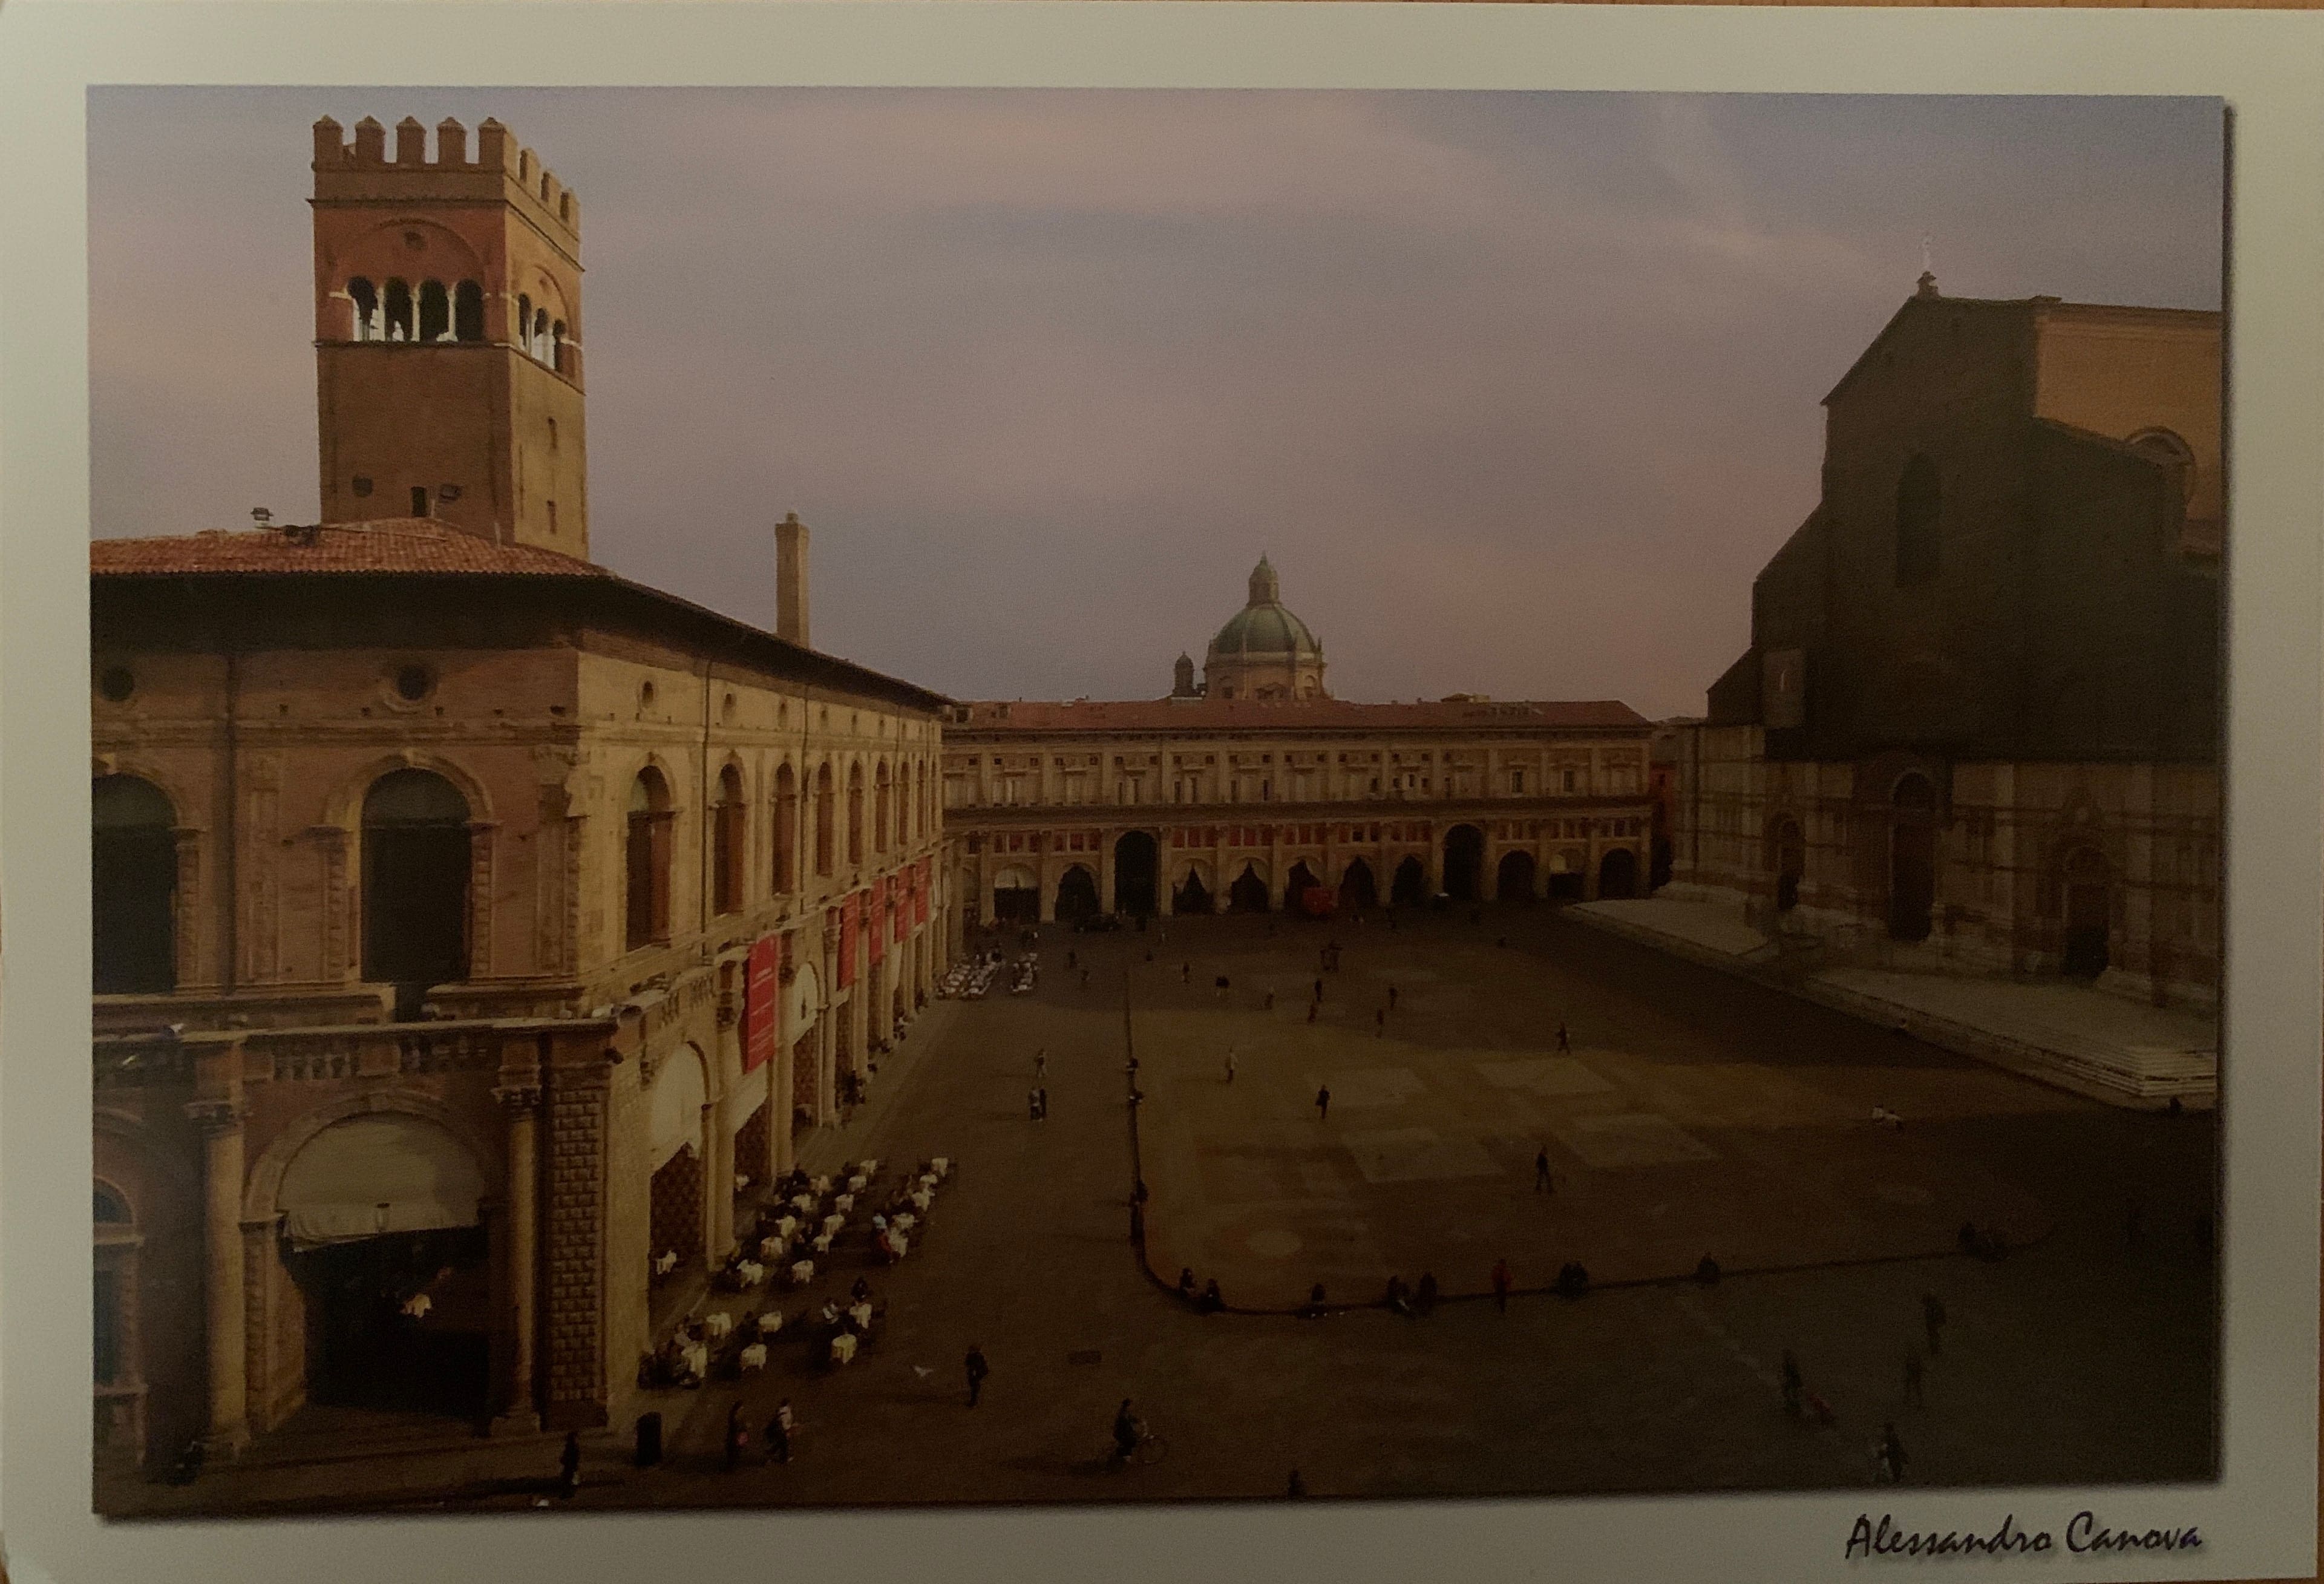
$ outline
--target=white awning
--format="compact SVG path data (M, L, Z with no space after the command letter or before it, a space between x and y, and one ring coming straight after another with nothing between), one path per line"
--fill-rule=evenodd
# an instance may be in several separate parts
M325 1128L300 1150L284 1173L278 1201L293 1246L306 1248L387 1234L470 1227L478 1224L484 1175L466 1147L438 1123L396 1112L355 1117Z

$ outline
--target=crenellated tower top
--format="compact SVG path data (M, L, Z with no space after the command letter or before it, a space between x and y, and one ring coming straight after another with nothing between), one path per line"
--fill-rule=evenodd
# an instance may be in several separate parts
M427 127L409 115L396 124L392 158L385 126L369 115L355 123L351 139L337 121L327 116L314 124L314 198L318 202L447 201L507 201L569 253L577 254L581 204L530 149L521 146L497 119L488 118L476 129L475 158L470 157L467 129L455 118L438 123L431 158Z

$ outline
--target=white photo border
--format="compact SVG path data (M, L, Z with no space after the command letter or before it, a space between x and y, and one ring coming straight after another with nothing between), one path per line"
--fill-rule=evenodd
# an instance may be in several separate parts
M92 3L13 0L0 17L0 1497L9 1569L21 1584L106 1580L634 1580L735 1565L851 1579L1393 1579L1452 1573L1803 1584L1884 1566L1842 1559L1857 1514L1891 1512L1909 1530L1994 1529L2005 1513L2061 1535L2057 1554L1902 1564L2058 1579L2307 1578L2316 1565L2320 968L2324 954L2324 15L2288 13L1286 4L655 4ZM92 85L1404 87L1810 93L2202 95L2230 107L2228 624L2221 1479L2203 1486L1605 1498L686 1514L103 1524L89 1513L89 1017L86 539L89 508L86 107ZM2065 1555L2062 1528L2081 1507L2137 1527L2197 1525L2202 1546L2163 1555Z

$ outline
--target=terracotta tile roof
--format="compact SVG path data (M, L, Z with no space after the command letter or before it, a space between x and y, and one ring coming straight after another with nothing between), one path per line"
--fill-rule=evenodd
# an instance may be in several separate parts
M1167 731L1492 729L1497 727L1547 729L1650 729L1649 721L1618 701L1443 701L1379 704L1331 700L1286 702L1240 700L1164 699L1145 701L979 702L967 705L969 719L951 724L953 732L1132 732Z
M550 550L493 543L424 519L390 519L298 530L272 529L208 532L182 537L96 539L91 542L90 571L97 576L277 575L299 574L489 575L609 579L613 575L598 566Z

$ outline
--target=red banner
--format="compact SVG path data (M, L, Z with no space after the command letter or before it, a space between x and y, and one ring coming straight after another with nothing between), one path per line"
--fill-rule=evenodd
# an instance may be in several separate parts
M925 858L917 866L915 882L916 906L916 923L925 925L930 916L931 867L930 861Z
M891 938L898 943L904 942L911 921L914 906L913 896L916 887L916 870L908 870L898 873L891 911Z
M777 937L769 935L754 943L749 954L745 990L742 1069L747 1073L770 1059L777 1050L779 1017L779 975L780 948Z
M856 971L856 944L859 932L862 898L859 893L846 898L838 910L839 928L837 977L840 987L846 988L853 985Z
M883 877L875 883L869 894L869 908L865 922L870 960L875 965L883 960L887 934L887 911L890 905L890 881Z

